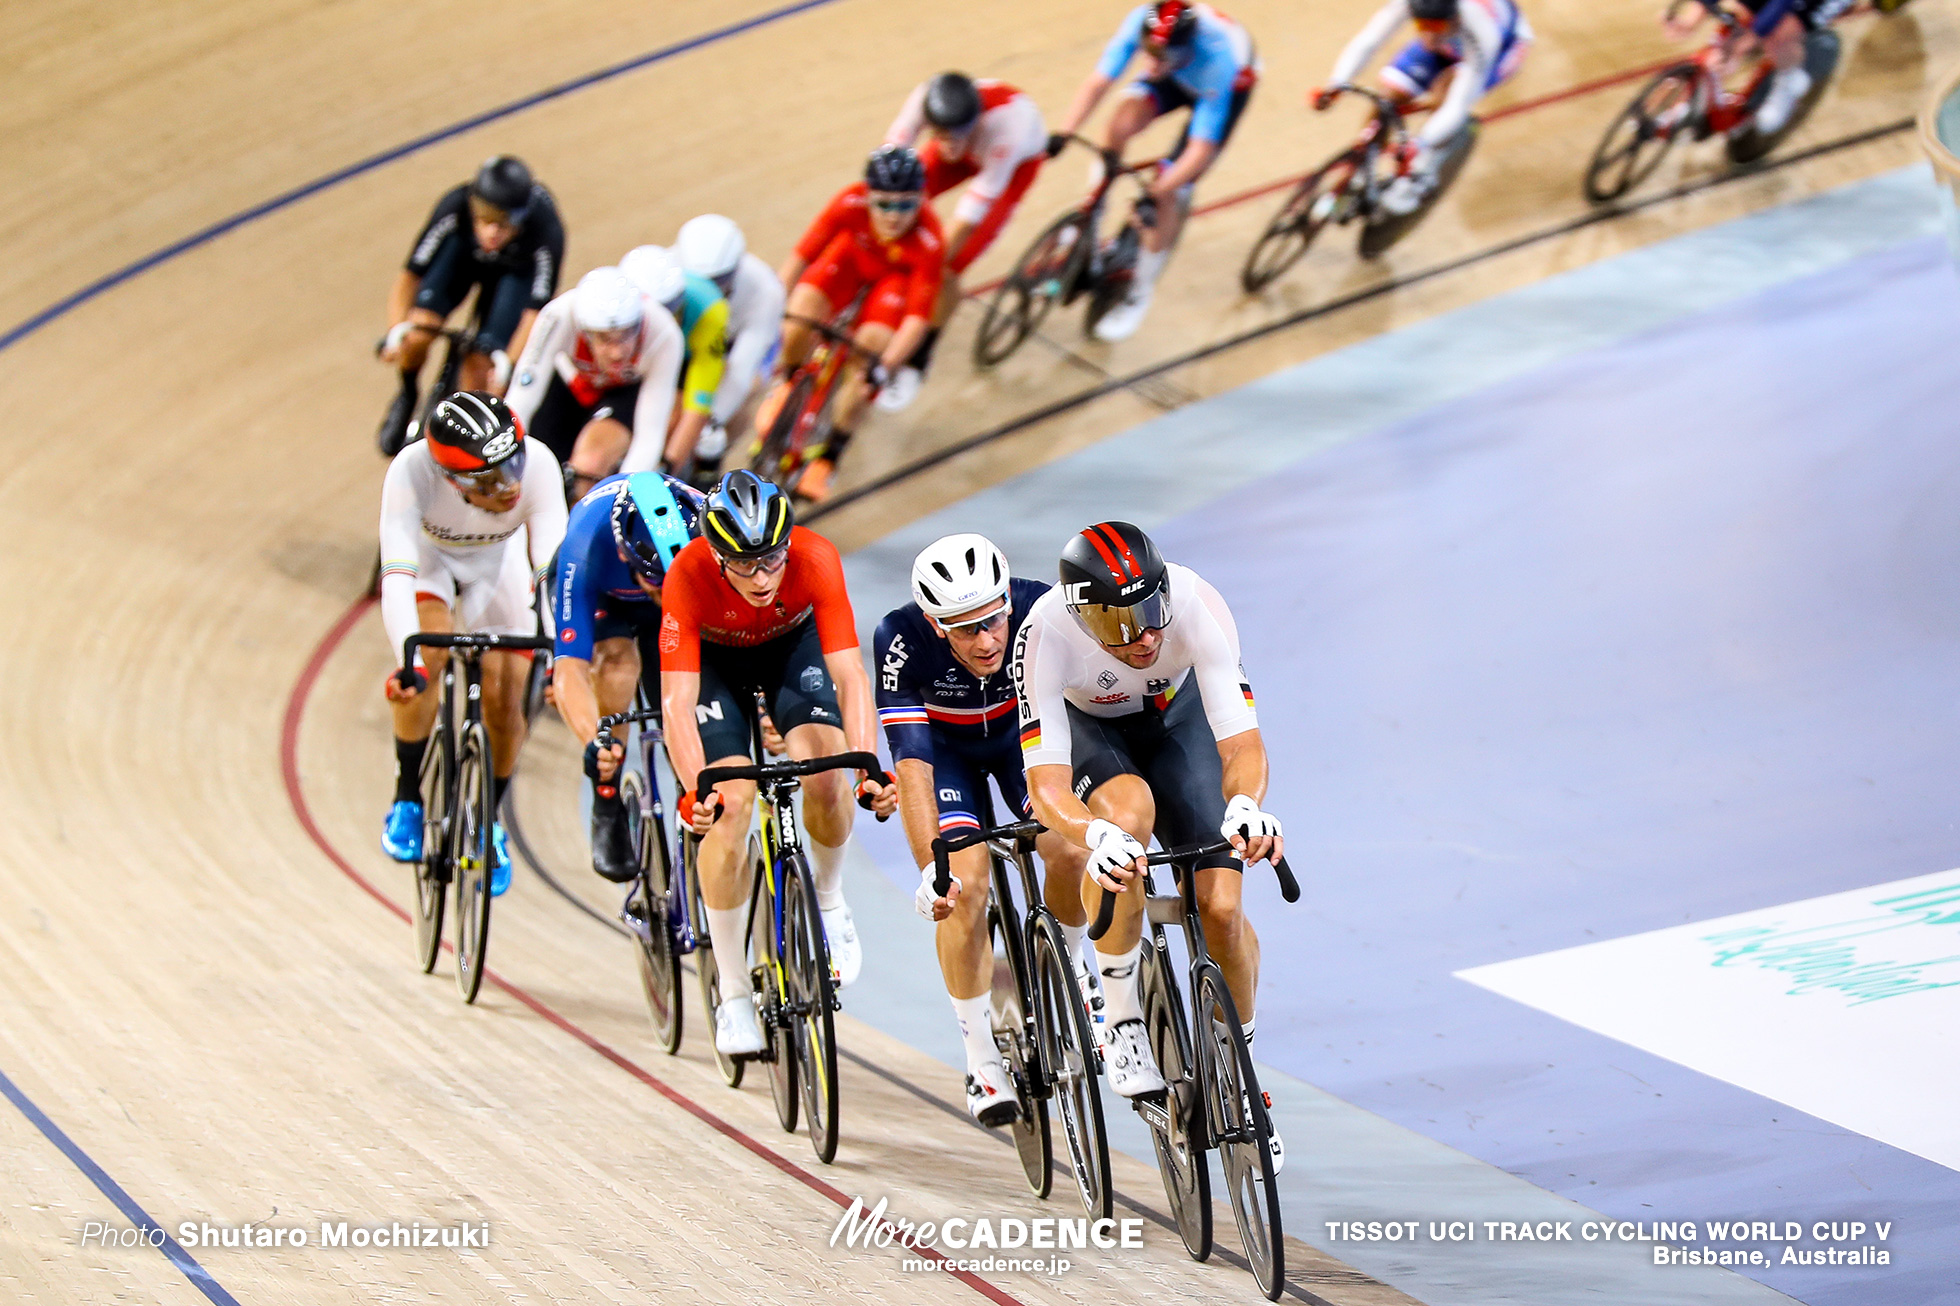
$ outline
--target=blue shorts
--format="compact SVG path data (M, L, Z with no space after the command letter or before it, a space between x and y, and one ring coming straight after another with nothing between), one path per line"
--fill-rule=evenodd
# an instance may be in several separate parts
M1444 73L1460 61L1455 53L1432 50L1418 39L1410 42L1382 72L1382 80L1413 97L1427 93ZM1510 78L1521 65L1527 43L1517 40L1517 26L1515 21L1505 37L1482 92L1487 93Z
M986 739L970 741L933 731L933 769L941 834L978 830L995 824L993 802L985 781L991 776L1016 817L1024 820L1032 815L1018 737L1011 729Z

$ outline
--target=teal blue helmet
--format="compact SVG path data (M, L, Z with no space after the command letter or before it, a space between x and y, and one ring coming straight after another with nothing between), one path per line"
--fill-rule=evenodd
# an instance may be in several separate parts
M689 486L655 471L630 474L618 487L610 515L612 534L630 569L650 583L661 583L676 554L699 532L700 495Z

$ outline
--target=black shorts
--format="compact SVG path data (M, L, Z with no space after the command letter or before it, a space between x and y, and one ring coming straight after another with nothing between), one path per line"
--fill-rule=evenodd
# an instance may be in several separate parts
M1218 842L1225 817L1221 757L1194 677L1189 677L1163 712L1150 709L1114 718L1094 717L1069 704L1074 791L1085 803L1096 788L1117 775L1135 775L1147 781L1155 801L1157 839L1166 849ZM1238 860L1227 851L1201 860L1199 866L1242 869Z
M1194 109L1195 101L1186 88L1172 77L1145 80L1139 83L1148 91L1159 116L1181 109ZM1232 135L1249 101L1256 82L1233 92L1222 137L1217 144L1217 152L1222 152ZM1166 166L1174 162L1183 152L1189 140L1190 119L1188 115L1175 145L1164 157Z
M637 381L603 391L590 407L580 403L562 377L554 374L525 434L540 441L550 448L561 464L567 464L578 436L589 422L603 416L619 422L632 431L641 383Z
M657 708L660 703L660 691L658 639L662 616L660 604L652 601L623 600L607 594L594 614L592 636L594 646L603 641L615 638L633 638L640 657L640 684L646 691L650 704Z
M756 691L761 690L776 730L783 735L803 724L843 725L835 687L828 672L814 620L808 620L788 634L752 648L703 643L696 719L706 761L712 763L721 758L750 755Z
M525 276L472 258L464 249L462 237L452 233L438 248L414 298L414 306L434 312L446 320L474 287L478 292L475 312L480 340L487 350L506 350L530 301L530 282Z

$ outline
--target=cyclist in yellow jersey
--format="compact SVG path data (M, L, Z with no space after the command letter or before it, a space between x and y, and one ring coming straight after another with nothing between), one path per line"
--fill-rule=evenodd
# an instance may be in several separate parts
M667 308L681 328L685 349L679 403L668 436L664 460L669 469L682 475L710 418L723 375L728 347L729 308L725 297L712 280L683 270L671 251L658 245L637 246L622 259L619 267L650 297Z

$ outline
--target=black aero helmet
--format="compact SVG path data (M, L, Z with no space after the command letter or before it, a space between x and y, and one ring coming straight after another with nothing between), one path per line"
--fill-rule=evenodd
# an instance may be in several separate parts
M448 476L483 487L487 483L521 479L524 466L524 442L512 412L502 399L483 392L456 392L436 405L424 433L430 456Z
M1072 537L1062 552L1059 571L1064 601L1081 626L1100 643L1114 648L1133 643L1147 631L1165 628L1172 617L1166 564L1152 541L1137 526L1119 520L1093 524Z
M1410 0L1411 17L1420 21L1441 22L1454 21L1458 15L1458 0Z
M763 557L787 545L794 522L788 497L777 486L746 469L728 472L704 504L701 533L716 553L727 558L750 559Z
M1158 0L1143 17L1142 38L1145 43L1164 48L1180 47L1189 44L1195 35L1198 21L1195 6L1187 0Z
M924 99L924 117L929 124L943 131L962 132L972 127L982 113L982 104L977 88L971 79L959 72L946 72L928 82Z
M519 218L528 206L532 194L533 178L530 169L520 160L510 155L497 155L488 159L481 165L470 186L470 194L484 203L511 215L513 219Z
M885 145L874 151L868 158L865 171L865 183L870 191L909 193L923 191L925 184L925 170L916 152L909 147L898 145Z

